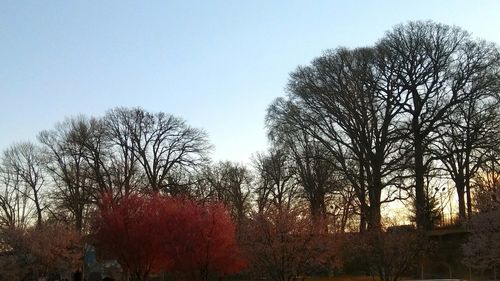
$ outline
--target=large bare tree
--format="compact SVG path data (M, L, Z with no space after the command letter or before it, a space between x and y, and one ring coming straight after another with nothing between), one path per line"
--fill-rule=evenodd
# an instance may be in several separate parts
M376 49L370 48L363 48L354 50L340 49L327 52L322 56L314 60L310 66L300 67L292 73L288 88L289 95L287 100L279 99L269 108L268 119L271 124L287 124L282 133L289 134L294 130L300 131L322 145L335 160L336 167L355 188L361 209L360 229L364 229L365 221L370 229L380 229L381 223L380 207L382 203L394 199L381 191L398 183L398 177L392 176L400 167L400 163L403 158L399 154L400 148L398 123L394 120L401 110L396 106L398 97L393 92L392 84L386 78L388 70L380 61L383 54Z
M471 95L491 90L498 89L499 77L500 57L495 46L481 41L473 40L469 34L459 28L430 22L412 22L397 26L380 40L377 45L385 54L384 63L392 66L395 71L390 80L398 96L399 106L404 113L403 118L409 132L413 165L412 170L415 178L416 214L418 228L429 229L424 217L425 195L425 173L432 161L430 146L439 136L440 129L447 124L447 119L459 104L466 102Z
M168 193L174 170L189 170L203 163L207 158L207 154L211 147L208 142L206 133L202 130L190 127L181 119L162 112L156 113L151 113L139 108L115 108L107 113L107 122L111 127L111 131L115 144L121 146L122 156L129 168L125 170L129 174L136 160L146 178L150 190L154 192L164 191Z

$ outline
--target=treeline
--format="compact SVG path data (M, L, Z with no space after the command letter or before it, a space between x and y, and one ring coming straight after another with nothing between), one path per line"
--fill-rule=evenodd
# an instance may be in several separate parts
M102 192L110 192L118 198L134 191L182 195L204 200L221 200L230 208L234 219L240 221L253 211L260 213L269 209L308 206L312 217L330 222L332 231L352 230L354 221L359 231L381 228L381 205L392 201L402 200L413 206L415 223L421 228L430 229L435 224L437 203L436 194L443 180L452 180L458 199L458 213L461 220L470 217L474 211L473 199L490 200L495 197L481 194L494 189L497 182L500 132L499 127L500 54L494 44L472 38L470 34L458 28L429 22L412 22L394 28L372 47L352 49L342 48L327 51L309 65L298 67L290 76L286 97L278 98L270 105L266 119L270 142L269 151L255 154L250 165L229 162L211 163L209 158L211 146L204 130L191 127L180 118L164 113L151 113L139 108L114 108L101 117L72 117L39 134L37 143L16 143L3 152L1 163L0 219L3 225L24 225L34 221L53 220L71 222L80 232L85 226L86 216Z
M395 27L372 47L352 49L341 48L327 51L307 66L299 67L292 73L288 85L288 95L275 101L269 109L267 119L271 135L277 144L298 155L309 152L313 159L322 159L332 165L332 170L342 181L341 188L348 186L354 190L356 205L360 215L360 230L381 228L381 204L407 197L413 202L416 225L422 229L430 229L433 225L434 191L443 179L450 179L454 184L458 200L459 218L464 219L473 214L473 190L482 193L482 179L488 174L497 175L498 170L490 171L499 160L499 124L500 54L494 44L472 38L470 34L458 28L429 22L412 22Z
M87 216L102 193L111 193L120 198L133 191L148 192L163 192L173 195L189 192L187 188L194 170L206 162L210 146L205 133L201 130L189 127L183 120L164 113L150 113L140 109L117 108L109 111L103 118L73 117L56 125L54 129L43 131L38 135L38 143L18 143L5 150L2 159L1 168L3 187L1 198L2 208L2 224L16 226L28 224L34 216L38 225L45 220L56 220L73 224L78 231L85 230Z
M73 225L78 232L87 232L89 218L102 194L109 193L117 200L132 193L161 193L172 197L179 196L192 198L202 201L221 201L226 205L237 225L253 212L264 213L271 209L305 208L309 205L315 217L325 216L329 208L333 218L332 227L344 232L356 209L352 192L335 185L337 171L326 161L317 157L293 155L283 148L276 146L265 152L256 154L251 165L229 162L212 163L209 158L211 147L205 131L188 126L182 119L163 113L151 113L139 108L116 108L109 111L102 117L72 117L58 124L52 129L40 132L37 143L27 142L14 144L3 152L0 171L2 183L0 198L0 216L2 226L23 227L33 224L41 225L46 221L56 221Z
M308 65L299 67L291 73L285 97L278 98L269 106L266 119L270 144L268 151L256 153L248 165L231 162L213 163L210 159L211 145L204 130L189 126L180 118L162 112L152 113L140 108L114 108L101 117L72 117L39 134L36 142L15 143L3 152L0 164L0 223L3 228L22 228L53 223L63 223L84 234L89 232L89 219L96 209L102 194L111 194L115 202L132 194L159 194L163 196L189 198L201 203L219 201L224 203L237 227L237 235L241 239L252 229L266 230L264 217L276 222L310 219L314 228L311 233L377 232L383 228L381 209L385 204L398 201L410 206L413 221L420 230L433 229L442 214L438 198L443 182L451 181L457 194L459 223L471 218L475 212L484 212L498 208L500 197L500 106L500 54L495 44L476 39L459 28L428 22L411 22L396 27L387 33L373 46L353 49L341 48L326 51ZM246 224L249 220L264 224ZM245 238L251 242L257 236Z

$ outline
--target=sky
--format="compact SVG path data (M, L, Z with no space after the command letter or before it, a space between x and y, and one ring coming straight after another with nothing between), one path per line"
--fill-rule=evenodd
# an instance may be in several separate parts
M430 20L460 27L471 32L473 36L500 44L500 1L346 1L132 1L34 1L0 0L0 151L18 141L35 141L40 130L51 129L58 122L75 115L102 116L109 109L120 106L133 107L139 106L151 112L166 112L182 118L191 126L204 129L215 149L212 153L213 159L248 162L253 153L267 149L267 140L264 120L267 108L275 98L286 94L284 89L290 72L300 65L306 65L325 50L342 46L352 48L372 45L395 25L412 20Z

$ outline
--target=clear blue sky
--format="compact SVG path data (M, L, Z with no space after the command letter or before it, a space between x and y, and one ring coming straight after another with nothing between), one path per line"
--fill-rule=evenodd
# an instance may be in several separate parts
M283 90L289 73L299 65L306 64L326 49L341 46L353 47L371 45L394 25L408 20L427 19L460 26L481 38L500 43L500 1L247 1L29 1L0 1L0 150L16 141L35 140L39 130L51 128L65 117L82 113L91 116L100 116L108 109L118 106L140 106L150 111L163 111L184 118L190 125L206 129L216 149L212 156L217 160L247 161L253 152L264 150L267 144L264 123L266 109L273 99L284 94Z

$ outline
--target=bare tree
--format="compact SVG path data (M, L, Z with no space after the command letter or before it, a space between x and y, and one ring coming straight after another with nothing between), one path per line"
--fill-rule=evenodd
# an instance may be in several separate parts
M383 202L393 200L390 196L385 199L382 198L382 192L385 188L399 184L398 177L392 176L400 167L400 161L405 158L399 155L400 148L398 123L394 120L401 110L396 106L398 97L393 92L393 86L387 78L390 70L382 63L384 54L377 49L363 48L354 50L340 49L328 52L313 61L311 66L301 67L292 73L288 87L289 96L287 100L279 99L269 108L268 117L272 127L287 123L287 127L282 130L286 135L293 130L302 131L325 147L333 159L337 170L342 171L344 177L355 187L362 214L361 218L360 229L364 229L364 224L367 220L369 229L380 229L380 207Z
M126 144L127 134L114 133L121 128L115 126L117 121L109 115L104 118L93 118L79 117L74 123L71 130L71 141L82 147L82 157L88 169L88 176L90 180L89 188L91 194L96 202L103 193L109 193L116 197L120 197L128 194L135 189L144 188L147 184L144 180L144 176L140 173L135 156Z
M336 187L335 167L332 163L332 158L330 152L304 128L305 124L298 119L288 118L295 113L297 108L290 106L291 104L279 98L269 109L267 119L267 123L269 131L269 136L274 145L285 151L291 159L293 171L297 182L299 186L297 190L300 197L307 200L312 218L317 224L326 222L327 207L326 206L326 198Z
M110 161L109 165L110 172L113 176L113 183L118 189L122 191L122 195L128 194L133 190L137 188L144 188L146 180L143 172L141 172L140 165L134 151L130 132L128 128L130 127L126 117L127 111L115 109L107 112L103 119L103 122L107 132L107 137L112 147L112 152L110 156Z
M500 160L498 154L492 153L487 156L480 168L480 172L477 173L472 180L474 189L473 197L475 202L475 208L479 213L486 212L500 208Z
M16 227L21 228L27 226L30 222L32 212L32 201L27 198L24 194L29 192L29 187L23 184L19 176L11 171L8 167L4 167L4 163L0 163L0 226L5 227Z
M58 209L69 213L77 230L82 231L84 224L85 214L92 202L92 187L94 183L91 177L91 170L86 160L86 149L77 133L82 125L82 117L78 118L68 119L65 122L57 124L53 130L42 131L39 136L39 141L44 145L45 149L46 166L52 178L56 188L52 194L57 203Z
M115 143L121 146L123 159L128 161L128 174L135 160L138 162L147 180L148 186L154 193L163 190L169 193L169 178L174 170L179 169L189 170L204 162L211 147L208 143L206 133L201 130L190 127L181 119L161 112L153 114L138 108L131 109L125 108L117 108L108 112L107 118ZM133 153L133 157L129 153Z
M295 175L293 166L285 151L277 148L271 149L266 153L257 154L254 159L253 164L258 176L256 186L254 191L257 196L257 201L258 213L264 213L272 206L277 209L281 210L286 209L290 209L293 202L296 198L297 194L297 183L294 177Z
M225 162L220 162L207 168L204 172L204 178L210 187L210 196L208 196L208 200L215 200L223 202L231 213L232 218L236 223L237 227L241 226L242 221L246 218L250 210L251 188L251 184L252 178L249 170L243 165L227 161Z
M498 136L500 136L499 117L498 113L499 101L495 96L490 95L489 91L485 90L482 97L471 93L468 99L461 104L457 106L456 110L447 118L447 124L441 130L433 148L433 152L436 156L444 164L444 168L455 184L456 191L458 196L459 218L464 219L472 216L472 210L471 181L477 174L480 168L484 165L492 151L499 145L499 141Z
M82 157L89 169L88 174L89 177L93 183L89 188L95 189L90 193L97 199L102 192L113 192L115 181L113 180L114 176L112 172L110 160L112 153L110 140L108 132L102 119L93 118L79 117L74 123L70 133L71 141L82 148Z
M411 150L413 162L412 168L415 179L415 187L417 218L417 225L426 230L429 226L425 224L424 214L425 198L424 184L426 170L432 161L429 147L439 135L439 129L446 125L447 117L454 111L455 107L468 99L471 94L498 89L500 57L496 48L493 44L473 40L468 33L458 28L430 22L409 22L411 23L396 26L392 31L388 32L377 45L385 54L384 64L393 66L395 71L390 80L395 89L400 107L404 113L404 119L410 135Z
M347 180L339 178L337 185L342 188L337 188L328 196L326 205L328 206L327 213L327 221L329 229L334 233L343 233L347 230L355 228L351 226L356 222L355 216L360 216L358 203L356 205L356 191Z
M40 149L30 142L26 142L13 145L4 152L2 160L2 167L8 171L12 176L14 176L20 180L20 182L12 186L23 196L32 201L35 207L37 219L37 225L40 226L43 220L43 212L44 208L41 196L41 190L44 185L45 180L43 171L44 165Z
M301 143L301 147L292 147L291 154L294 160L295 170L297 181L299 185L299 195L308 202L312 220L318 226L324 226L327 231L326 221L327 211L327 197L340 188L334 165L333 166L327 152L324 147L315 141L308 140L305 135Z

